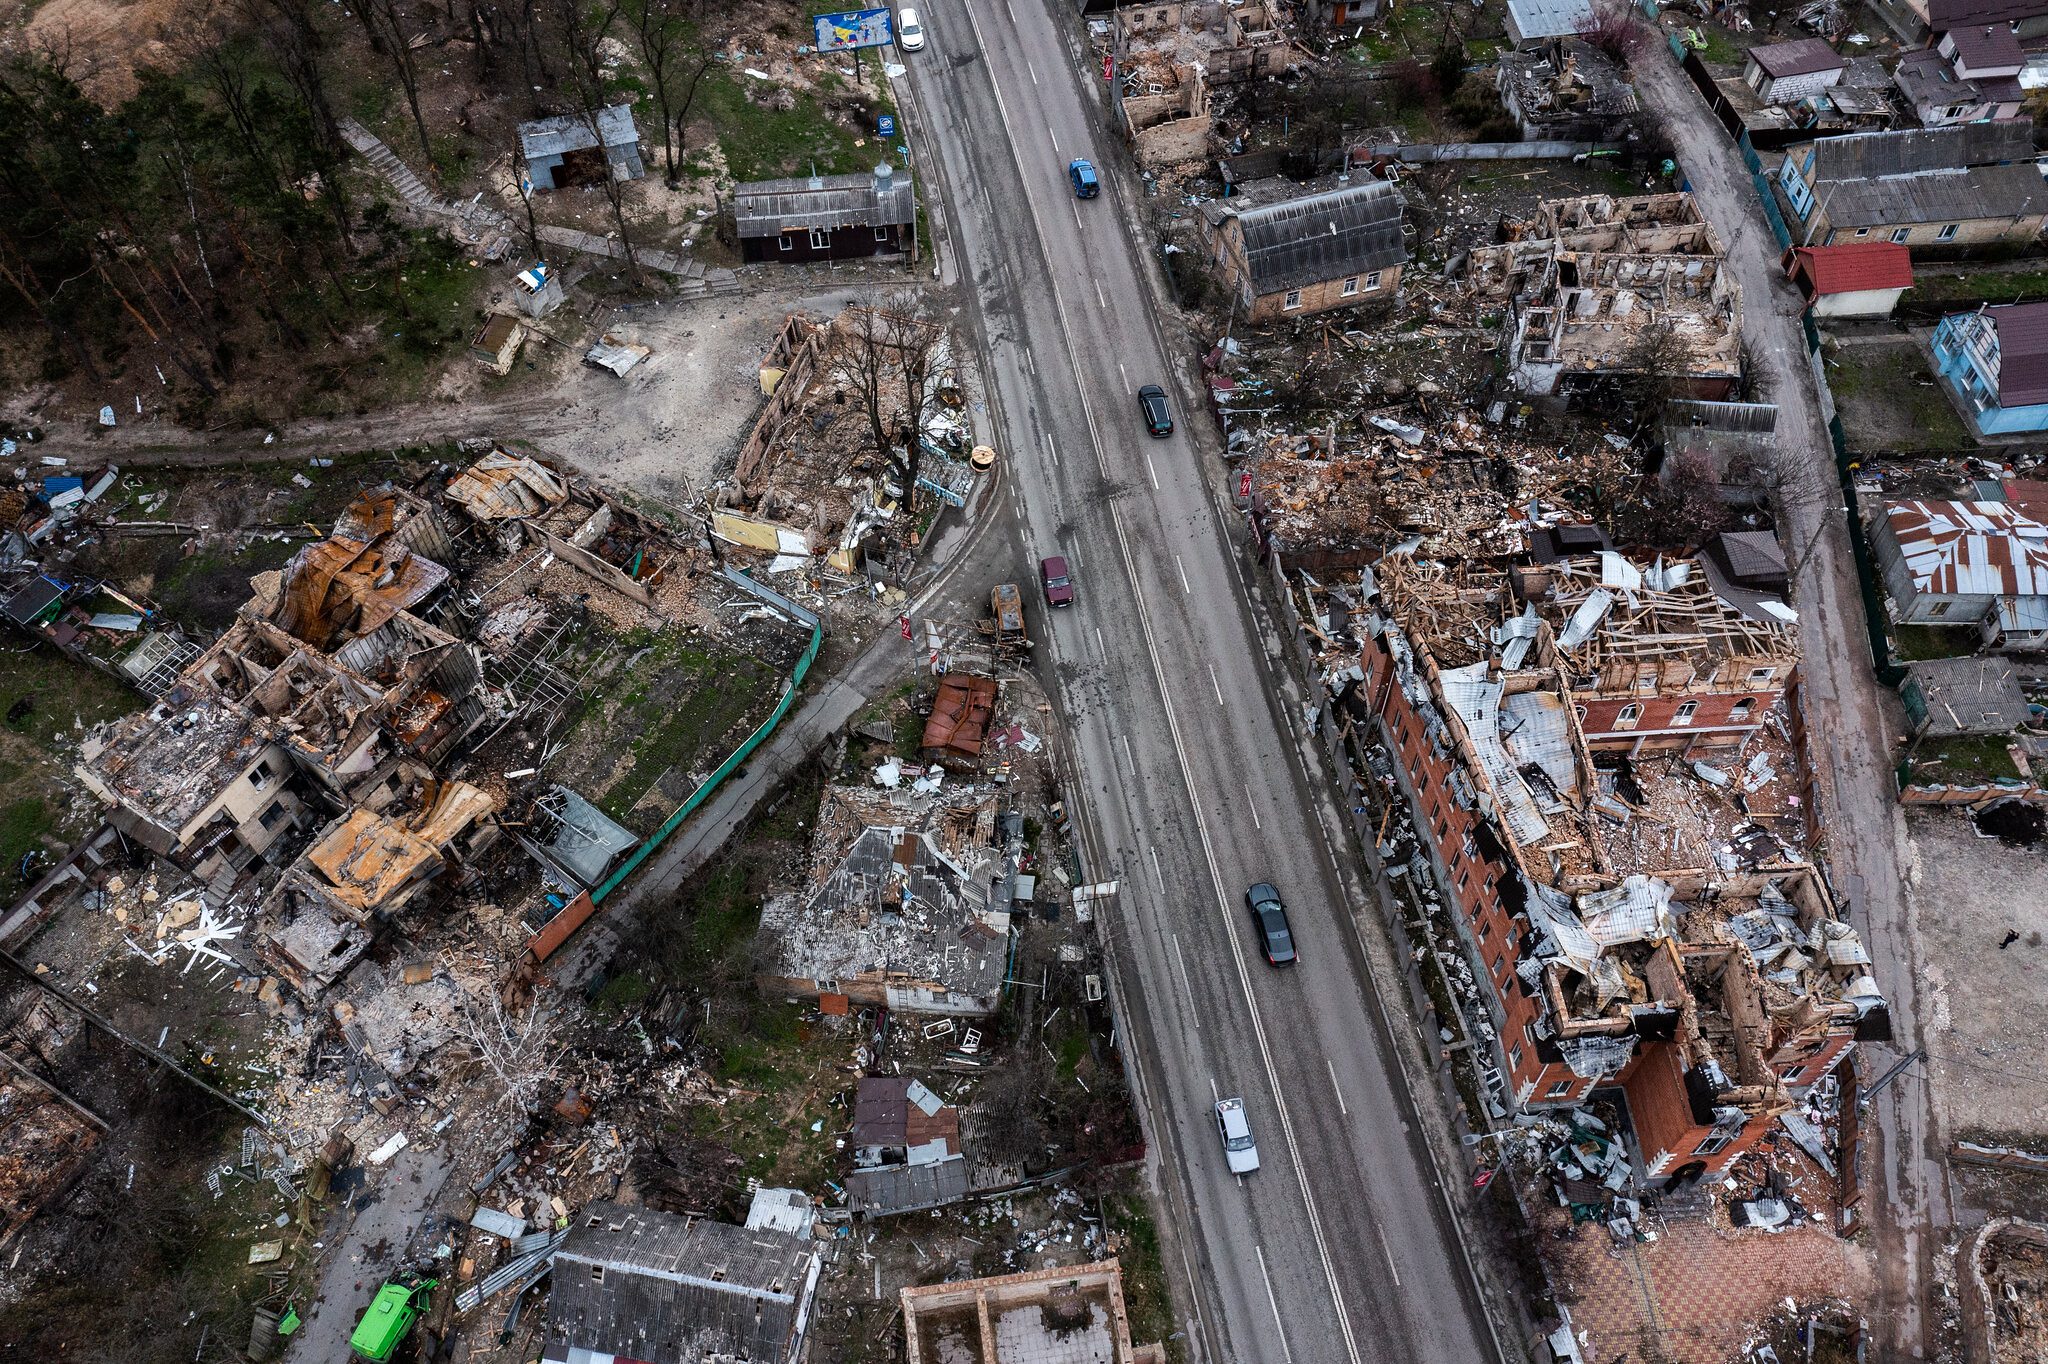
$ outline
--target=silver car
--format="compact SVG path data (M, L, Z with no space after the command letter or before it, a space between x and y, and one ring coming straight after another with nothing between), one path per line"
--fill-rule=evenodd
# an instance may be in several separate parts
M1213 1106L1229 1169L1234 1174L1243 1175L1260 1169L1260 1161L1255 1142L1251 1134L1246 1110L1242 1098L1221 1099Z

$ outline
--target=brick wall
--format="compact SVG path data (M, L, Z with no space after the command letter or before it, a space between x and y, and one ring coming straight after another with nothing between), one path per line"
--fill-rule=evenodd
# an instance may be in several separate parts
M1781 695L1781 689L1774 685L1760 691L1736 693L1654 694L1600 696L1575 692L1574 701L1583 708L1581 723L1589 747L1610 748L1643 740L1643 747L1672 747L1698 741L1719 745L1735 744L1761 724L1764 715ZM1624 722L1623 711L1635 706L1633 722ZM1681 708L1691 705L1689 716L1681 717Z
M1307 285L1295 292L1299 296L1295 306L1288 306L1289 294L1283 291L1261 296L1253 301L1246 314L1248 321L1261 325L1289 315L1300 316L1391 298L1398 285L1402 266L1393 265L1376 272L1368 272ZM1355 280L1355 287L1351 293L1345 293L1346 279ZM1238 279L1229 280L1229 287L1240 287ZM1377 283L1368 285L1373 273L1378 275Z

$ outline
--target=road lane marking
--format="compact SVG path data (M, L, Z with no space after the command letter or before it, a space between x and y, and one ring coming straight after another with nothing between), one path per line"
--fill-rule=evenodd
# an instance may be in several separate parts
M1123 363L1119 361L1119 369L1127 395L1133 391L1129 382L1127 371Z
M1220 683L1214 663L1210 663L1208 667L1211 674L1213 688L1220 708L1225 706L1224 698L1220 688Z
M1186 595L1191 595L1191 587L1185 571L1184 563L1181 556L1177 552L1175 556L1178 572Z
M1343 1094L1334 1071L1333 1061L1326 1055L1326 1067L1329 1072L1333 1089L1340 1104L1340 1115L1348 1117L1348 1107L1345 1102Z
M1155 491L1159 491L1161 487L1159 478L1151 457L1148 451L1145 458L1151 483Z
M1172 937L1177 966L1183 981L1183 989L1191 1003L1194 997L1179 939L1177 934ZM1198 1010L1191 1015L1196 1029L1200 1031L1200 1019Z
M1288 1109L1280 1089L1270 1043L1255 1002L1245 951L1233 933L1231 954L1267 1080L1275 1094L1278 1113L1309 1228L1324 1272L1348 1359L1354 1364L1365 1364L1344 1301L1331 1250L1311 1191ZM1132 592L1149 662L1158 688L1219 910L1227 924L1231 916L1216 855L1195 790L1192 769L1165 676L1135 562L1119 510L1110 505L1111 520ZM1089 402L1068 312L1049 254L1048 238L1034 198L1026 196L1026 203L1060 323L1062 339L1084 420L1101 474L1108 478L1106 451ZM999 114L1011 146L1013 163L1022 175L1024 158L1014 138L1007 135L1009 120L999 83L991 83ZM980 50L989 51L971 4L966 9ZM1293 1359L1282 1332L1282 1343L1289 1364Z
M1254 821L1255 829L1262 830L1262 823L1259 819L1258 814L1248 782L1246 782L1244 788L1247 798L1247 807Z
M1094 631L1097 643L1099 660L1106 665L1107 657L1101 629L1098 625Z
M1048 123L1047 127L1048 135L1057 156L1059 150L1056 135Z
M1119 739L1123 749L1126 764L1134 778L1136 774L1135 761L1127 734L1120 734Z
M1375 1221L1374 1226L1382 1247L1383 1254L1393 1278L1396 1288L1400 1287L1400 1281L1398 1271L1392 1258L1389 1246L1382 1227Z
M1096 290L1098 294L1099 303L1102 308L1107 309L1106 295L1103 290L1100 280L1096 280Z
M1155 846L1147 848L1151 858L1158 888L1162 895L1166 892L1166 883Z
M1212 1091L1212 1097L1216 1102L1220 1102L1220 1091L1213 1076L1209 1076L1209 1081Z
M1255 1243L1255 1250L1267 1293L1286 1361L1291 1364L1293 1358L1290 1347L1287 1342L1283 1319L1279 1309L1265 1261L1262 1247Z
M1027 71L1030 73L1033 84L1038 86L1039 80L1036 75L1035 68L1027 57L1026 61Z
M1069 200L1069 207L1073 214L1077 230L1081 229L1082 225L1077 201Z
M1059 459L1055 443L1049 431L1044 433L1044 440L1048 454L1055 469L1059 468Z

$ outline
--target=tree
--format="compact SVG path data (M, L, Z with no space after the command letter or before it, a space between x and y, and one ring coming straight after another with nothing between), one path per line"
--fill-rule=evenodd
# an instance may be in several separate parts
M893 481L901 490L906 511L914 502L923 451L921 438L939 368L947 356L946 327L928 318L929 306L921 293L899 289L884 298L877 307L851 308L834 325L841 329L838 369L857 394L877 452L884 458ZM906 536L915 522L908 515L899 522Z
M1674 539L1691 549L1701 546L1727 526L1729 515L1712 452L1689 444L1669 452L1664 476L1666 499L1666 523Z
M382 51L390 58L393 69L406 96L423 156L431 172L433 162L432 147L420 100L418 69L411 43L413 35L398 0L359 0L360 16L369 33L373 48Z
M715 60L717 43L692 16L702 15L702 0L625 0L625 15L634 33L660 120L666 182L672 190L678 186L678 155L682 150L685 125L700 86Z
M635 251L624 209L624 190L609 160L609 149L604 145L602 117L612 89L604 51L620 12L622 0L557 0L557 14L569 63L569 93L573 96L577 113L595 141L603 165L600 184L611 208L631 278L636 289L644 280Z
M566 1048L560 1013L536 1003L522 1015L512 1012L495 991L487 991L482 998L464 998L458 1020L459 1032L469 1044L472 1062L493 1087L498 1103L516 1118L531 1115Z
M1580 34L1589 44L1621 65L1628 66L1644 49L1650 38L1650 30L1635 17L1633 7L1624 0L1602 0L1595 8L1590 26Z

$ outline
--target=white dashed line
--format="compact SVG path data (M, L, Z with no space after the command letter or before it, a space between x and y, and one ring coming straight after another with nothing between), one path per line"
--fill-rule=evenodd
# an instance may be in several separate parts
M1293 1357L1285 1335L1284 1322L1279 1309L1261 1247L1255 1244L1255 1249L1271 1307L1279 1334L1285 1359L1291 1364Z
M1180 555L1176 553L1175 558L1180 578L1183 584L1184 594L1191 595L1191 587L1185 571L1184 563Z
M1127 734L1119 734L1119 740L1122 746L1127 767L1133 777L1137 776L1135 762L1129 739Z
M1251 791L1247 782L1244 787L1247 798L1247 807L1253 819L1256 830L1262 830L1262 823L1259 818Z
M1177 967L1182 977L1184 994L1191 1002L1194 997L1179 939L1177 934L1172 937ZM1199 1011L1192 1015L1196 1030L1200 1030Z
M1106 295L1102 287L1100 280L1098 278L1096 285L1100 306L1106 309L1107 307Z
M1129 381L1127 371L1122 362L1119 362L1119 370L1127 395L1133 391Z
M1212 687L1215 691L1219 706L1224 708L1225 704L1220 688L1220 683L1215 666L1212 662L1208 665L1212 680Z
M1026 59L1027 70L1030 74L1033 84L1038 86L1039 80L1035 72L1035 68L1030 61Z
M1056 135L1048 124L1048 136L1057 155L1059 150Z
M1340 1106L1340 1115L1348 1117L1348 1107L1345 1102L1344 1097L1335 1075L1333 1062L1326 1055L1326 1067L1329 1072L1333 1088Z
M1375 1230L1379 1237L1383 1253L1397 1288L1401 1285L1397 1269L1392 1258L1389 1246L1382 1228L1375 1221Z
M1048 455L1054 468L1059 468L1059 458L1054 441L1050 433L1046 432L1043 436Z
M1159 891L1164 894L1166 890L1166 884L1156 848L1147 848L1153 864L1155 876Z
M1094 631L1098 649L1099 661L1106 663L1107 657L1101 628L1097 626Z
M1150 480L1155 491L1159 491L1161 487L1159 478L1151 457L1147 452L1146 459Z

